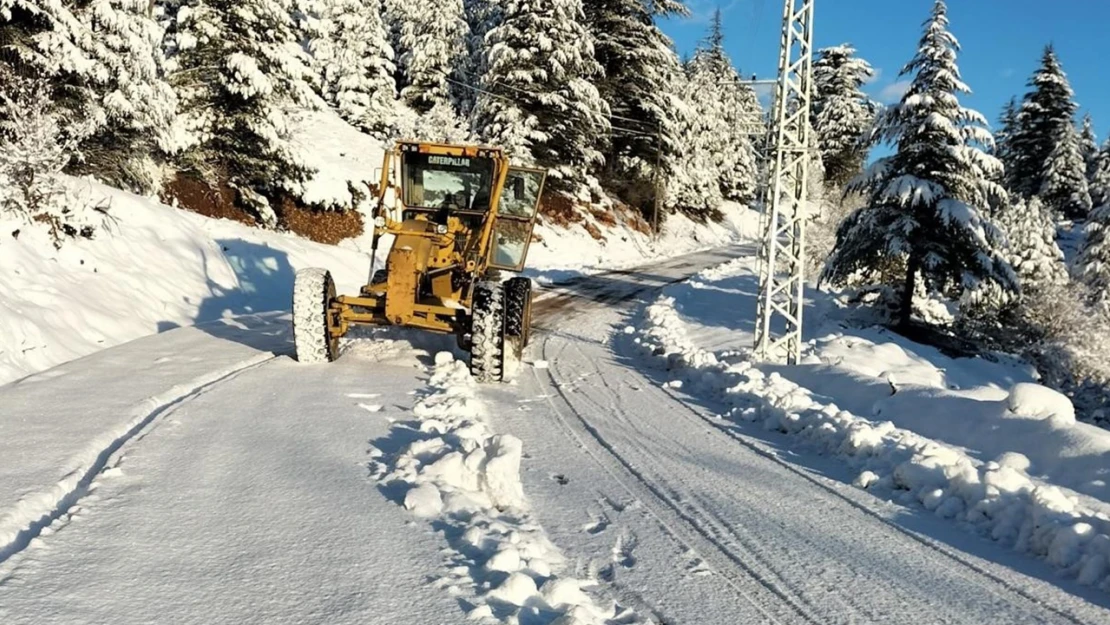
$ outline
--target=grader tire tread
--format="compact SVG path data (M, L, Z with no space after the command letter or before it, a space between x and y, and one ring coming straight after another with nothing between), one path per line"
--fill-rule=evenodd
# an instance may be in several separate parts
M293 301L293 324L294 342L297 360L307 364L319 364L335 361L338 355L338 339L331 336L328 326L329 307L337 292L331 274L327 270L316 268L309 268L298 271L295 278Z
M476 285L473 298L472 326L470 352L470 372L480 382L500 382L503 378L504 336L504 292L500 284L493 282L481 282Z
M507 280L504 287L505 295L505 334L510 337L518 337L525 339L528 334L528 326L532 295L532 284L530 279L520 277Z

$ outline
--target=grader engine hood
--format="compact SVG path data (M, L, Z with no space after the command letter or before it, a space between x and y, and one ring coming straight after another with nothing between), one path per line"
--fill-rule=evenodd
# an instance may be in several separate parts
M396 233L394 243L390 253L390 265L395 252L404 252L410 258L412 264L407 266L415 273L422 273L428 269L432 251L435 246L433 240L429 235L434 234L434 225L427 221L414 219L403 222L400 231Z
M449 266L453 249L453 237L443 233L437 224L422 219L410 219L402 223L395 236L395 240L387 259L387 284L388 296L385 302L385 315L394 324L408 324L414 316L414 305L420 298L421 283L432 270Z

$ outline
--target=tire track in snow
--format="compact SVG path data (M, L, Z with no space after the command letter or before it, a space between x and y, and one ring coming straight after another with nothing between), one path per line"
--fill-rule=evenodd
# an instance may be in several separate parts
M748 550L741 548L727 537L727 532L709 521L709 516L703 509L664 480L652 478L636 467L619 449L643 447L644 438L609 441L575 408L564 390L564 385L557 382L552 372L551 380L567 406L591 437L648 491L650 498L629 488L630 494L644 502L647 509L677 542L703 559L708 567L723 579L745 599L765 612L764 608L768 603L790 607L794 614L782 615L778 618L795 617L788 620L774 619L770 622L803 622L818 625L825 625L824 621L813 613L812 606L788 590L788 585L763 562L757 561ZM590 362L594 370L587 374L600 380L609 393L610 404L603 406L586 397L605 414L619 418L627 425L635 427L620 404L620 393L616 392L590 358L581 357L574 362ZM756 600L749 580L753 580L772 596ZM677 518L670 522L664 521L658 504L662 504ZM674 521L691 529L695 533L683 538ZM544 358L551 362L557 362L558 354L548 356L546 341ZM646 452L651 456L657 457L668 450L657 449ZM553 406L560 419L564 419L563 413ZM649 502L653 498L659 503L653 507ZM617 481L628 487L623 481L613 476Z
M656 521L667 535L688 551L695 553L705 561L706 565L771 624L796 623L825 624L809 615L807 611L792 604L790 599L779 594L777 590L747 568L742 560L728 552L702 531L681 505L624 458L572 405L562 384L549 372L551 384L579 423L577 429L552 398L548 397L547 402L562 427L591 458L635 499L644 503L644 508ZM784 603L791 608L793 613L772 613L770 606L781 607ZM550 362L555 357L547 352L549 343L546 339L543 346L544 358ZM531 369L537 383L544 385L537 369ZM636 482L630 484L623 474L630 475ZM737 567L748 575L737 574ZM578 430L585 430L586 438ZM593 444L587 442L587 437L593 440Z
M1023 589L1011 583L937 542L900 526L846 495L825 481L815 477L784 460L758 443L735 431L730 422L716 422L694 409L680 397L668 389L662 390L685 408L684 414L685 418L721 431L741 445L760 456L771 461L849 505L867 516L876 520L904 536L967 569L969 575L977 575L987 578L1002 588L1008 593L1016 594L1026 600L1036 608L1046 610L1076 625L1090 625L1089 623L1064 610L1055 607L1042 601Z
M769 611L791 609L768 618L769 622L840 623L889 622L892 616L919 619L926 614L943 622L974 622L978 615L987 623L1014 616L1013 622L1090 624L1067 609L1022 588L998 575L868 511L847 527L832 532L831 540L821 540L827 523L852 519L863 506L832 489L835 499L819 496L812 502L832 515L826 519L820 511L796 519L784 517L781 530L774 525L776 485L735 483L742 498L757 502L767 490L765 512L773 522L761 527L758 516L741 513L735 519L725 516L733 486L711 477L713 458L703 454L728 454L735 441L705 423L709 419L665 390L683 408L660 413L687 420L696 427L661 436L659 419L643 419L646 404L629 407L619 381L612 382L613 373L640 375L623 367L602 371L597 354L576 354L580 344L551 335L543 345L543 357L551 363L548 382L532 371L540 386L554 386L560 401L548 398L554 421L622 488L644 503L644 510L659 523L664 533L700 557L746 601ZM816 485L829 492L830 487L763 451L758 462L746 461L737 467L757 468L763 458L773 460L779 472L786 468L794 477L784 492L789 501ZM877 550L861 561L854 550L859 540L839 540L837 532L850 530L871 537L866 545ZM918 562L902 574L900 561ZM913 551L942 557L913 558ZM790 515L791 504L778 513Z
M792 590L790 582L777 572L772 557L763 553L759 545L758 538L736 524L731 523L715 510L720 507L703 495L691 492L684 496L679 490L671 489L673 500L683 506L689 515L698 525L699 531L725 552L745 562L744 567L773 588L776 593L785 598L793 605L805 605L805 617L821 620L812 613L818 608L815 602ZM586 357L577 344L571 344L582 361L589 362L594 366L598 378L609 395L609 402L602 414L606 414L618 421L629 431L637 434L632 440L652 457L662 457L678 448L684 450L688 456L696 456L697 450L691 449L682 438L669 439L667 447L657 444L642 424L628 417L630 411L626 406L625 394L608 381L594 362ZM844 613L850 613L848 623L854 623L859 611L838 596L821 598L825 601L834 600ZM711 471L703 467L702 472L707 479L705 483L712 483L713 477ZM806 564L795 559L791 563L800 567ZM689 407L672 394L668 393L677 402ZM596 401L584 398L597 406L603 408ZM802 538L808 544L814 544L807 537Z
M60 519L63 523L78 504L90 491L90 487L98 476L117 465L126 446L141 439L150 432L158 419L183 403L199 395L216 385L276 358L273 353L263 353L232 366L200 377L145 400L132 409L131 418L118 434L101 446L85 452L82 464L59 482L49 491L25 497L16 504L15 508L0 517L0 567L8 568L14 557L23 551Z

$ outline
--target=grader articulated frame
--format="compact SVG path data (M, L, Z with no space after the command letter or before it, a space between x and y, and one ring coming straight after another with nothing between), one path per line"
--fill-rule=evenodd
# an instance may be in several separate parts
M293 302L295 344L298 360L309 363L330 362L338 357L338 340L357 325L405 326L455 336L461 348L470 352L470 371L481 381L500 381L519 358L530 336L532 291L530 279L519 277L499 282L500 271L520 272L524 267L545 179L544 171L511 166L502 150L492 147L410 142L400 142L385 155L374 217L373 249L375 254L380 240L392 238L385 268L377 270L372 259L369 279L357 295L337 295L332 275L324 269L305 269L297 273Z

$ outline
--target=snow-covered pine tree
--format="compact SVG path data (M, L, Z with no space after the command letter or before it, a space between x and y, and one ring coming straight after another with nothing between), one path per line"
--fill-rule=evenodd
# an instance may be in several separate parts
M603 148L610 129L609 110L593 81L601 77L602 69L595 58L592 38L584 25L582 0L503 0L503 20L486 35L489 51L481 84L483 91L475 108L473 126L487 141L507 147L519 162L531 162L550 168L553 186L569 191L582 191L590 174L604 163Z
M656 18L687 15L688 11L683 3L672 0L650 3L639 0L592 0L584 5L588 25L595 39L595 55L605 71L598 84L599 91L614 115L624 118L613 123L619 127L628 127L626 131L614 130L607 159L607 177L610 188L615 188L626 202L641 204L655 196L652 187L656 160L659 160L665 176L670 179L680 166L681 138L678 134L678 104L668 89L674 77L683 71L671 42L655 23Z
M1086 165L1083 160L1078 132L1070 122L1059 127L1059 135L1055 141L1055 146L1045 164L1043 180L1039 195L1045 203L1055 214L1074 219L1085 219L1091 210L1091 201L1086 172Z
M161 174L155 162L155 154L174 151L172 135L166 132L175 119L177 102L173 89L163 80L164 60L162 53L163 30L153 17L150 0L95 0L82 6L75 16L89 28L92 39L79 42L97 66L86 74L86 86L95 93L96 105L90 112L95 120L103 117L104 122L79 146L83 157L77 164L76 173L90 173L111 184L142 193L152 193L161 186Z
M394 119L396 94L394 55L389 43L389 35L382 18L382 0L327 0L320 2L309 44L315 70L320 78L321 95L350 123L371 133L382 136Z
M874 70L866 60L856 56L856 50L847 44L821 49L813 66L813 97L810 122L816 132L827 182L841 189L861 171L870 145L869 136L875 117L877 107L862 91L862 86L874 76Z
M1003 108L998 127L994 134L994 146L991 153L1003 163L1004 171L1001 181L1004 185L1007 181L1006 174L1014 164L1014 151L1012 143L1018 127L1019 112L1016 98L1011 98Z
M190 141L177 164L183 171L214 184L226 183L238 192L240 202L255 213L262 223L273 228L277 223L277 215L270 203L284 193L299 196L311 172L289 143L290 128L286 108L290 103L313 104L308 56L297 39L289 0L174 0L178 6L169 8L169 76L181 100L181 119Z
M402 53L401 40L401 33L408 9L408 0L382 0L383 8L383 19L388 35L388 40L395 56L395 83L400 87L404 85L404 76L400 61Z
M1082 281L1089 287L1092 300L1105 314L1110 314L1110 204L1104 204L1092 211L1086 224L1085 237L1079 254L1076 259L1074 271L1078 279Z
M405 5L405 11L400 27L399 67L404 78L401 95L406 104L420 113L425 113L438 104L451 102L454 89L449 81L458 69L464 67L466 59L468 26L465 20L462 0L409 0Z
M464 64L457 72L461 79L468 87L456 85L455 98L463 115L469 118L477 101L477 92L470 87L478 84L485 71L489 51L486 39L487 34L502 20L501 0L464 0L464 14L468 29L466 58Z
M0 61L18 75L47 79L54 87L53 99L65 112L62 131L72 134L78 125L85 134L79 143L83 158L70 162L71 171L93 174L109 183L140 192L153 192L159 183L152 156L159 149L170 150L169 137L162 132L171 126L176 103L172 89L161 79L161 29L151 14L147 0L96 0L81 3L65 2L40 3L29 0L1 0L0 5L0 39L8 52ZM64 120L75 120L76 127Z
M1011 205L997 217L996 224L1007 237L1008 243L1005 254L1009 262L1019 277L1023 291L1042 291L1050 285L1061 285L1067 283L1068 276L1063 253L1057 244L1055 222L1052 215L1047 211L1039 198L1035 197L1027 201L1019 196L1011 198Z
M704 148L712 151L722 198L743 203L750 203L754 198L758 182L758 165L752 135L762 127L761 113L757 98L750 86L744 84L724 49L724 40L720 10L717 10L709 34L687 65L689 91L687 98L696 114L706 117L713 136L706 139Z
M1089 188L1093 207L1097 208L1110 203L1110 139L1108 139L1096 155L1090 181Z
M701 115L695 106L687 101L689 95L695 92L684 72L676 76L668 90L675 99L677 116L676 127L679 136L686 137L681 147L681 165L669 178L666 190L665 205L670 210L678 210L697 217L704 217L717 211L724 200L721 194L718 172L718 138L717 131L718 121L712 116Z
M1085 171L1088 182L1092 180L1097 163L1099 148L1091 116L1088 112L1084 116L1081 128L1080 137L1080 153L1086 168Z
M920 277L928 291L953 297L991 281L1008 290L1017 290L1018 280L1011 267L996 250L1001 249L1002 235L982 214L992 199L1006 192L991 180L1002 164L980 148L993 142L981 114L961 106L957 95L971 91L961 80L956 60L959 44L948 28L947 6L943 0L936 1L915 55L900 74L914 76L910 87L899 103L886 110L878 125L879 139L896 144L897 152L874 163L860 180L849 188L867 192L869 204L850 215L838 230L836 246L826 264L822 278L843 285L860 278L872 285L891 287L896 296L897 324L905 327L912 319L914 294Z
M1058 164L1072 159L1071 154L1064 154L1058 144L1070 136L1065 126L1071 127L1074 137L1074 116L1077 109L1073 92L1052 46L1047 46L1043 53L1040 66L1027 83L1031 90L1025 94L1018 113L1016 128L1008 140L1009 162L1006 162L1008 189L1027 198L1040 193L1044 189L1049 170L1049 160L1055 151ZM1045 202L1051 210L1062 211L1064 207ZM1078 153L1078 141L1074 145Z
M389 132L390 136L401 139L427 141L442 143L472 143L475 139L470 131L469 126L449 102L443 102L436 105L428 112L420 114L406 107L399 109Z

